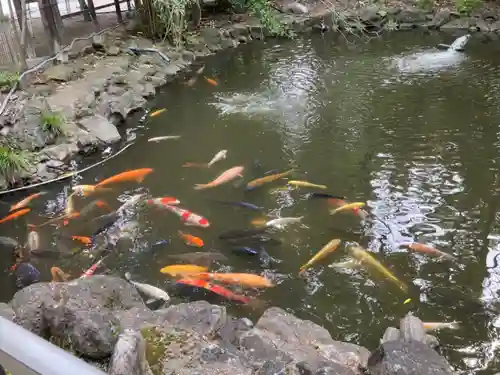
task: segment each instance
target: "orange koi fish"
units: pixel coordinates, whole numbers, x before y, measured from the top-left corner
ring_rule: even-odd
[[[456,261],[458,259],[452,255],[449,254],[435,248],[431,246],[419,243],[412,243],[406,246],[410,249],[414,251],[433,256],[441,257]]]
[[[87,246],[92,244],[92,239],[90,237],[82,236],[71,236],[72,239],[76,241],[78,241]]]
[[[70,275],[65,273],[58,267],[57,267],[53,266],[55,267],[51,267],[50,271],[52,276],[52,282],[64,282],[69,280],[71,276]]]
[[[160,270],[161,273],[168,274],[175,277],[178,276],[184,277],[196,274],[196,275],[201,272],[207,272],[209,268],[196,265],[185,264],[183,265],[172,265],[164,267]]]
[[[186,245],[200,248],[204,246],[204,244],[203,240],[198,237],[188,234],[186,234],[179,230],[178,232],[180,237],[181,237]]]
[[[155,198],[147,200],[148,205],[154,205],[161,208],[166,206],[169,205],[176,205],[180,204],[180,201],[176,198],[166,196],[168,197]]]
[[[218,82],[215,80],[211,78],[205,77],[204,77],[207,83],[208,83],[213,86],[218,86]]]
[[[188,278],[184,279],[181,279],[176,282],[178,284],[182,284],[205,289],[215,293],[228,299],[240,302],[246,304],[250,303],[252,299],[248,297],[236,294],[229,290],[219,285],[209,283],[208,281],[199,279],[193,279]]]
[[[197,190],[215,187],[225,183],[229,182],[237,177],[243,177],[244,166],[236,166],[225,171],[221,174],[214,180],[206,184],[199,184],[195,185],[195,189]]]
[[[11,207],[9,212],[15,211],[25,207],[34,199],[41,196],[42,195],[46,194],[46,192],[40,192],[32,194],[13,205]]]
[[[151,117],[155,117],[166,111],[166,109],[164,108],[151,112],[149,116]]]
[[[142,183],[147,175],[153,172],[153,168],[143,168],[141,169],[137,169],[124,172],[118,174],[102,181],[95,185],[96,187],[100,187],[114,183],[117,183],[127,181],[135,181],[138,183]]]
[[[71,188],[76,193],[83,195],[83,196],[87,196],[93,193],[102,192],[109,192],[113,190],[110,188],[104,188],[100,187],[99,189],[96,185],[77,185]]]
[[[215,273],[201,272],[195,275],[198,278],[211,280],[229,284],[237,284],[254,288],[265,288],[272,287],[275,285],[272,282],[265,278],[258,275],[242,273]]]
[[[32,210],[28,208],[24,208],[14,212],[5,217],[0,220],[0,224],[1,224],[10,220],[13,220],[18,218],[30,212]]]

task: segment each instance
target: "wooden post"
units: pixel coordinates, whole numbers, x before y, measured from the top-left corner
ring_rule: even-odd
[[[59,13],[54,11],[53,7],[57,7],[57,3],[53,0],[38,0],[39,7],[41,15],[42,22],[44,26],[45,32],[50,42],[51,54],[59,52],[62,41],[61,36],[61,30],[60,28],[61,22],[58,22],[56,18]]]
[[[83,13],[84,21],[90,22],[92,19],[90,14],[89,9],[84,0],[79,0],[80,10],[84,12]]]
[[[119,0],[114,0],[115,8],[117,16],[117,19],[119,23],[123,23],[123,20],[121,11],[120,4]]]
[[[88,0],[88,5],[90,13],[95,30],[97,31],[99,27],[97,19],[96,12],[93,0]]]
[[[22,15],[21,26],[21,30],[20,53],[20,71],[21,73],[27,70],[26,54],[27,40],[27,17],[26,0],[20,0],[21,6]],[[26,88],[27,77],[24,77],[19,83],[21,90]]]

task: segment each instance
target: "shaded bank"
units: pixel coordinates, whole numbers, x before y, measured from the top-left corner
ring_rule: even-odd
[[[381,375],[400,374],[451,374],[450,365],[431,348],[436,340],[425,334],[421,321],[411,315],[403,319],[397,335],[384,335],[383,344],[371,354],[368,349],[346,342],[335,341],[325,329],[309,321],[299,319],[281,309],[273,307],[266,309],[255,325],[246,318],[237,319],[227,314],[225,307],[210,304],[205,301],[183,303],[154,311],[147,308],[133,286],[118,277],[96,276],[89,279],[63,283],[40,283],[32,285],[18,292],[8,306],[2,306],[2,315],[33,332],[97,365],[111,374],[141,375],[151,373],[202,374],[326,374],[359,375],[366,373]],[[398,331],[391,327],[390,332]]]
[[[90,44],[68,52],[69,63],[49,67],[39,75],[28,89],[17,93],[0,118],[0,132],[5,142],[29,154],[29,168],[22,169],[9,178],[0,178],[0,186],[5,187],[14,180],[14,186],[51,180],[75,168],[68,163],[77,155],[88,155],[111,145],[130,141],[130,134],[126,133],[127,121],[138,121],[139,113],[148,107],[148,100],[154,97],[156,89],[181,76],[188,76],[202,65],[199,59],[225,49],[233,48],[251,41],[265,39],[270,35],[256,20],[246,17],[223,17],[213,22],[213,27],[206,27],[190,35],[183,49],[176,49],[166,42],[154,44],[149,40],[133,35],[134,25],[111,31],[96,39]],[[310,13],[303,14],[304,9],[288,5],[286,9],[290,14],[281,14],[278,19],[298,33],[357,30],[363,35],[368,32],[377,33],[386,30],[406,30],[416,28],[489,32],[495,37],[500,29],[500,18],[498,14],[486,13],[467,17],[445,10],[440,10],[434,13],[415,8],[392,8],[373,6],[358,10],[332,13],[330,9],[316,9]],[[131,48],[156,48],[167,56],[168,62],[155,54],[131,54]]]

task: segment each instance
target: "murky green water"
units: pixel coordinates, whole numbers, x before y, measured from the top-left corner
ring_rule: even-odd
[[[127,131],[136,136],[135,145],[115,159],[71,182],[89,184],[127,169],[150,167],[155,169],[142,185],[123,184],[113,193],[99,196],[115,207],[138,191],[157,196],[171,195],[181,199],[183,206],[210,219],[210,229],[184,228],[175,214],[153,209],[132,212],[131,219],[140,223],[133,247],[121,249],[120,255],[109,258],[107,264],[113,273],[131,272],[136,280],[167,287],[167,279],[158,269],[170,263],[167,254],[193,251],[177,238],[179,228],[204,239],[206,249],[219,250],[229,257],[229,261],[213,270],[262,273],[278,281],[278,286],[260,293],[259,298],[327,327],[334,337],[374,348],[386,327],[398,324],[399,318],[411,309],[425,321],[461,321],[462,329],[437,333],[447,356],[460,374],[492,374],[500,370],[497,350],[500,334],[497,304],[500,272],[496,259],[500,249],[500,228],[497,223],[500,146],[498,127],[500,120],[500,55],[492,46],[473,41],[466,55],[429,55],[434,44],[452,41],[442,35],[397,34],[382,40],[350,44],[319,37],[280,44],[253,44],[209,60],[205,74],[220,81],[216,88],[200,80],[192,89],[177,83],[170,86],[156,100],[156,108],[167,107],[165,113]],[[232,184],[205,191],[194,191],[193,184],[211,181],[218,173],[235,165],[245,165],[245,181],[262,175],[266,170],[297,168],[295,178],[328,185],[328,192],[346,196],[353,201],[366,201],[371,217],[363,222],[348,214],[329,217],[325,200],[306,200],[307,189],[270,194],[270,188],[284,185],[278,182],[248,193]],[[233,254],[217,237],[223,230],[249,227],[251,219],[260,216],[249,210],[219,205],[216,200],[248,201],[264,207],[268,216],[304,216],[303,225],[293,225],[275,235],[285,244],[266,248],[275,261],[269,269],[262,269],[257,259]],[[365,271],[333,270],[324,262],[303,278],[296,277],[298,268],[328,241],[335,237],[355,241],[377,253],[380,260],[410,286],[411,303],[402,305],[407,297],[390,283],[371,278]],[[40,232],[45,246],[73,247],[71,242],[54,235],[90,235],[95,227],[78,221],[61,230],[47,228]],[[408,240],[431,244],[459,258],[458,264],[408,253],[398,245]],[[44,217],[63,209],[70,183],[51,186],[49,198],[36,202],[34,211]],[[32,213],[27,218],[0,226],[0,234],[25,241],[26,223],[43,221]],[[228,159],[207,170],[180,167],[187,161],[207,162],[219,150],[228,149]],[[94,261],[82,256],[55,262],[65,270],[77,276]],[[172,134],[182,135],[181,140],[148,143],[147,138]],[[37,259],[34,263],[48,280],[51,261]],[[257,316],[261,312],[230,305],[233,313]],[[330,256],[330,262],[347,260],[344,248]],[[171,239],[171,244],[152,249],[150,245],[160,239]],[[15,289],[2,288],[1,300],[9,300]],[[0,275],[0,285],[12,285],[6,271]],[[9,256],[0,258],[2,270],[11,265]],[[86,203],[78,199],[77,209]]]

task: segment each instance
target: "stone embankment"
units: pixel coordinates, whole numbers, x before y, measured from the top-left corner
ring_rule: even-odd
[[[157,88],[163,86],[176,77],[199,67],[189,68],[199,59],[224,49],[233,48],[256,39],[261,40],[268,36],[265,30],[255,21],[246,16],[235,15],[231,19],[206,27],[191,35],[183,49],[179,50],[166,43],[154,44],[150,41],[133,35],[127,31],[133,28],[118,28],[97,38],[90,44],[69,51],[67,63],[51,66],[38,74],[33,84],[25,91],[18,91],[0,118],[0,132],[3,140],[31,153],[36,163],[17,178],[17,185],[45,181],[56,177],[69,168],[68,162],[77,154],[87,155],[115,143],[126,140],[126,132],[122,128],[125,120],[134,113],[147,107],[149,98],[153,97]],[[296,3],[290,3],[282,8],[287,11],[281,15],[281,21],[299,33],[311,31],[325,32],[329,30],[363,28],[369,32],[385,30],[405,30],[417,28],[489,32],[496,36],[500,29],[500,14],[492,10],[484,10],[469,17],[462,17],[458,14],[447,10],[428,12],[417,8],[372,6],[359,10],[343,11],[334,18],[330,9],[315,9]],[[62,134],[56,136],[46,133],[41,125],[43,113],[62,118]],[[138,56],[131,53],[129,47],[156,48],[168,57],[168,63],[157,54],[143,54]],[[0,180],[0,187],[5,188],[8,182]]]
[[[327,330],[310,321],[302,320],[276,307],[267,308],[255,324],[247,318],[236,318],[228,314],[225,307],[202,301],[174,305],[154,311],[149,309],[133,286],[120,278],[105,276],[94,276],[65,283],[37,283],[18,291],[9,304],[0,304],[0,314],[29,330],[115,375],[175,374],[180,375],[263,375],[280,374],[303,375],[406,375],[451,375],[450,365],[432,348],[437,346],[437,339],[426,334],[420,319],[410,315],[401,320],[400,329],[389,328],[381,341],[381,346],[372,352],[358,345],[334,340]]]

